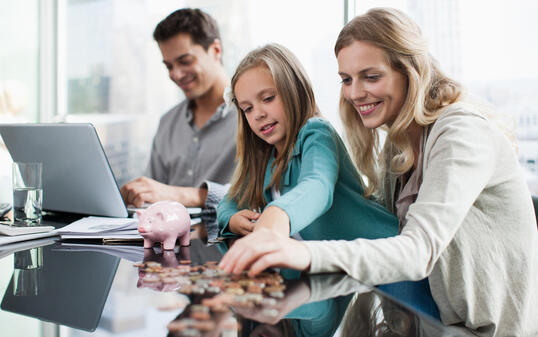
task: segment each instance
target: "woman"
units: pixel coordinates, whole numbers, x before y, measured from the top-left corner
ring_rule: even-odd
[[[341,100],[341,113],[357,166],[368,179],[367,193],[379,195],[387,207],[399,216],[401,230],[399,236],[378,240],[357,239],[353,241],[296,241],[263,228],[238,241],[222,260],[220,266],[226,271],[238,272],[249,267],[251,276],[270,266],[290,267],[315,273],[343,271],[363,282],[381,284],[405,280],[417,280],[427,277],[442,320],[446,324],[462,326],[481,336],[517,335],[526,336],[538,334],[538,260],[537,253],[538,235],[530,197],[510,142],[478,105],[468,103],[459,85],[441,73],[428,51],[419,29],[405,14],[393,9],[374,9],[348,23],[340,33],[335,48],[342,83]],[[376,168],[379,128],[385,128],[387,135],[380,162],[380,180]]]

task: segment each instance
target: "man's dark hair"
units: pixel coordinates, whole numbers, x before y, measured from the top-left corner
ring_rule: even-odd
[[[180,33],[185,33],[190,35],[193,43],[200,45],[207,51],[209,47],[216,39],[220,39],[220,33],[216,21],[209,15],[199,9],[185,8],[175,11],[160,22],[156,27],[153,34],[154,39],[158,42],[162,42],[171,38]]]

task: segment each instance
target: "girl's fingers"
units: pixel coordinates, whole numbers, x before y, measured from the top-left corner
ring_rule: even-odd
[[[243,210],[243,215],[250,220],[255,220],[259,218],[261,214],[250,210]]]
[[[247,234],[251,233],[253,231],[254,227],[255,224],[249,220],[245,220],[242,224],[243,229],[247,232]]]

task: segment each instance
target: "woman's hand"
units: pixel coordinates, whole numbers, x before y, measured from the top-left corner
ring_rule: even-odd
[[[229,223],[230,231],[233,233],[245,236],[253,231],[255,226],[255,221],[260,217],[260,213],[259,213],[245,209],[236,213],[230,218]]]
[[[224,256],[219,264],[220,268],[229,273],[239,273],[246,269],[250,269],[248,275],[252,277],[269,267],[274,267],[289,268],[299,270],[305,270],[310,267],[311,257],[307,248],[299,241],[293,239],[269,229],[263,227],[259,227],[250,234],[236,241],[230,249]]]

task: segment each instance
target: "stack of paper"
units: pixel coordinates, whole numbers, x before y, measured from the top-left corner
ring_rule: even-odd
[[[120,218],[98,217],[94,216],[83,218],[57,230],[62,239],[100,239],[133,240],[143,240],[137,229],[138,222],[137,219],[129,218]]]
[[[17,227],[9,225],[0,224],[0,246],[6,245],[17,242],[31,240],[58,235],[53,226],[39,226]]]

